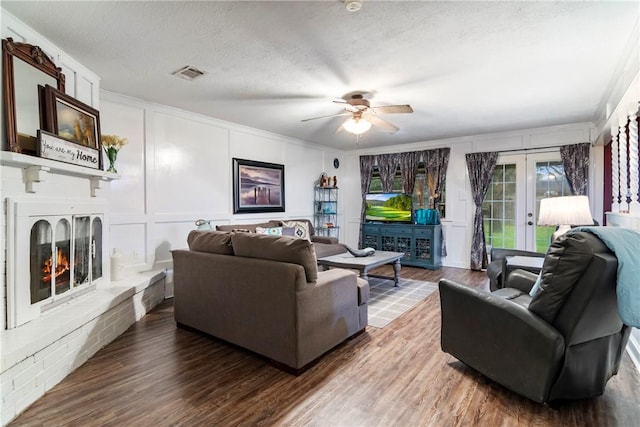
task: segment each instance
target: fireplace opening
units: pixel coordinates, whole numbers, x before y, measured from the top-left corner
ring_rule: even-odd
[[[40,198],[18,199],[6,198],[7,236],[7,305],[6,316],[8,329],[15,328],[39,317],[45,313],[58,307],[62,310],[73,299],[89,294],[100,285],[108,274],[104,269],[108,264],[106,245],[108,237],[104,228],[106,203],[96,200],[87,201],[79,200],[60,201]]]
[[[98,217],[86,216],[72,216],[70,220],[64,217],[50,220],[42,219],[35,222],[31,229],[30,240],[30,295],[31,304],[35,304],[49,299],[56,300],[56,296],[63,295],[76,288],[83,287],[102,276],[102,220]]]

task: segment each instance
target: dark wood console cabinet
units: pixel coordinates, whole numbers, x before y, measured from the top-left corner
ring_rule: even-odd
[[[402,265],[422,267],[433,270],[441,268],[441,234],[440,225],[393,224],[386,224],[368,223],[363,225],[362,242],[363,247],[371,247],[377,250],[387,251],[404,252],[405,256],[401,260]]]

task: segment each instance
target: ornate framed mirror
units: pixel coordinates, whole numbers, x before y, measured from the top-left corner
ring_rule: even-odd
[[[14,42],[12,38],[2,39],[3,70],[4,114],[6,138],[6,146],[2,148],[19,153],[36,154],[37,130],[43,127],[44,112],[42,108],[43,100],[38,90],[38,86],[44,86],[48,84],[64,92],[65,86],[65,78],[61,68],[56,67],[53,61],[37,46],[25,43]]]

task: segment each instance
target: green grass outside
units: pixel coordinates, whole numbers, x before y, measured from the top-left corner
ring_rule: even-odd
[[[497,248],[504,248],[515,249],[515,225],[504,224],[501,231],[491,231],[487,223],[485,221],[485,236],[487,240],[487,244]],[[554,227],[542,226],[536,226],[536,252],[546,253],[551,241],[551,236],[554,231]]]
[[[366,215],[367,219],[371,220],[386,221],[402,221],[411,222],[411,211],[401,210],[396,209],[379,205],[367,207],[366,211]]]

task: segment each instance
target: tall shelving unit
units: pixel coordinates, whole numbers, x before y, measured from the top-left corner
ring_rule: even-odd
[[[322,236],[327,236],[339,238],[339,227],[337,222],[338,196],[338,187],[320,187],[316,186],[314,193],[314,227],[317,235]]]

